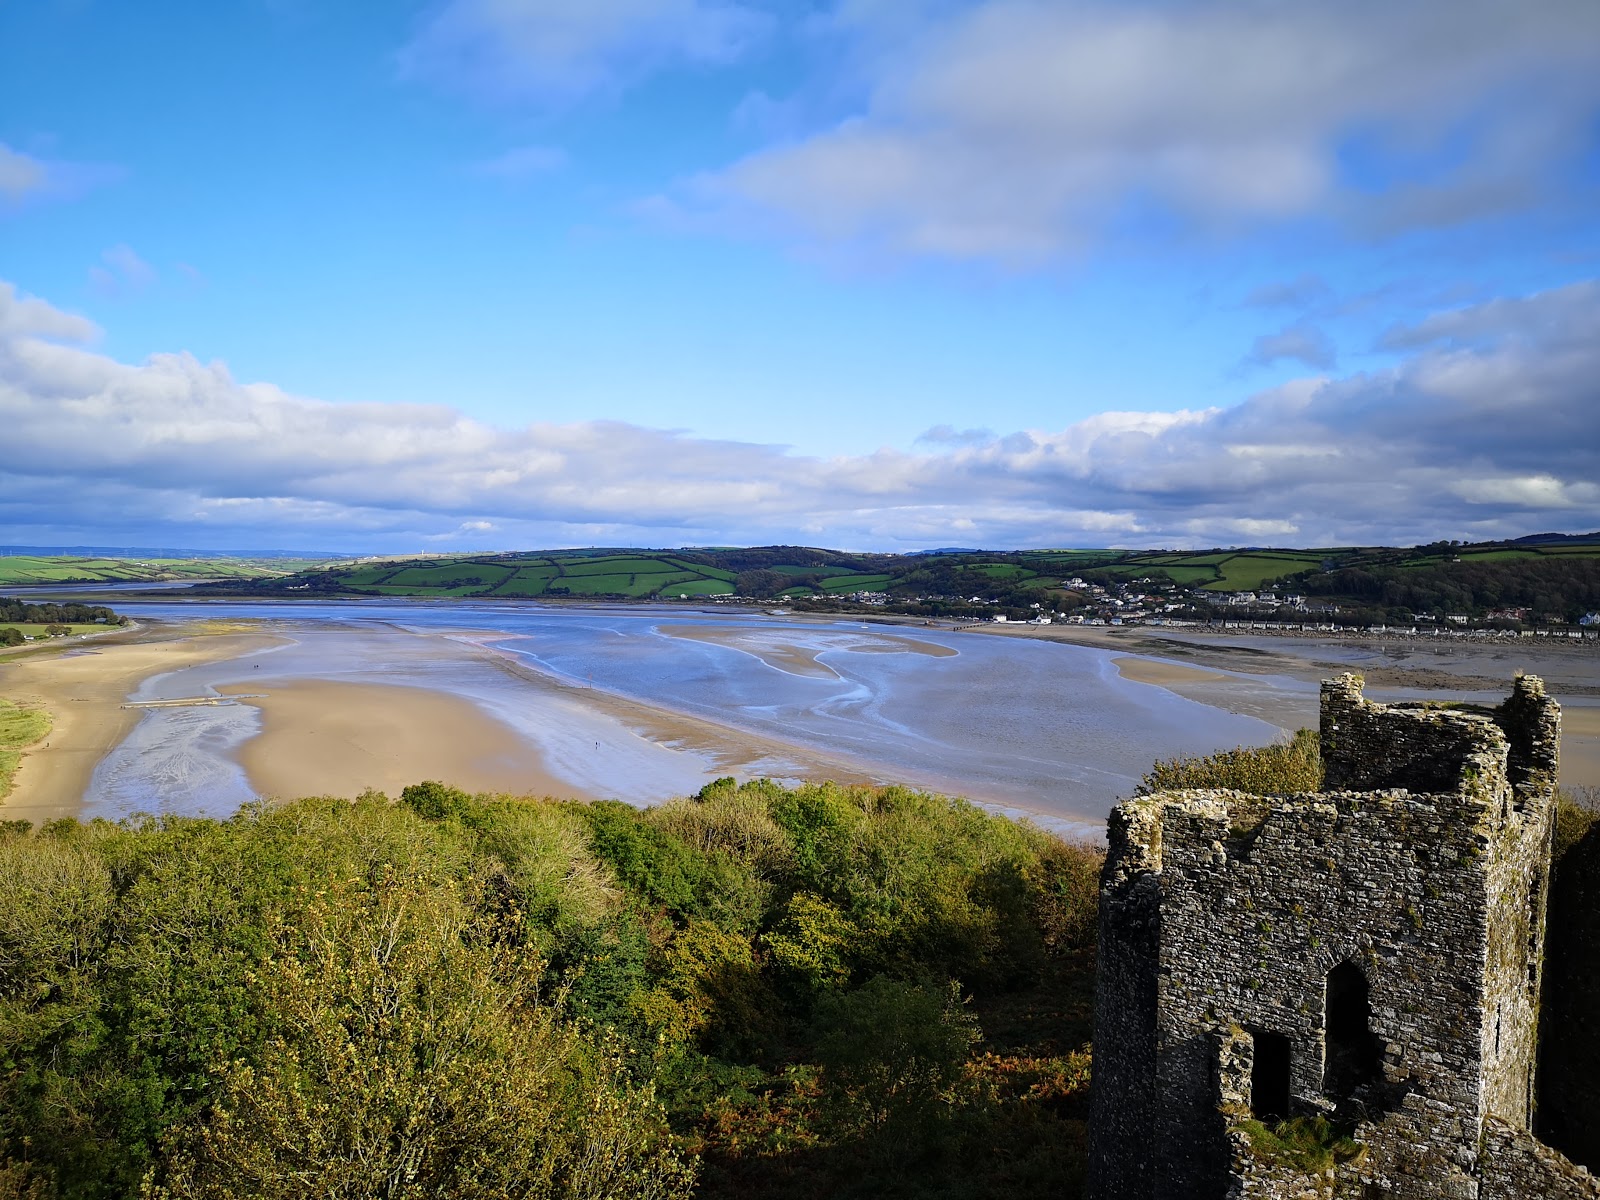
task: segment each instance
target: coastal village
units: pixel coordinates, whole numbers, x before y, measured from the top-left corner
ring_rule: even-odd
[[[1600,642],[1600,612],[1585,613],[1575,624],[1538,618],[1527,607],[1496,607],[1481,613],[1412,613],[1410,624],[1353,622],[1337,603],[1313,600],[1293,591],[1268,588],[1260,591],[1219,592],[1148,578],[1102,584],[1074,576],[1060,580],[1059,587],[1069,603],[1065,609],[1047,607],[1042,601],[1028,604],[1028,616],[1013,616],[1004,600],[976,595],[956,598],[966,605],[995,609],[994,613],[958,618],[958,625],[1003,624],[1111,627],[1140,625],[1175,628],[1205,628],[1235,632],[1344,634],[1481,640],[1532,638]],[[950,600],[947,596],[901,597],[878,591],[861,591],[829,597],[830,601],[876,609]],[[692,599],[730,604],[761,603],[756,597],[732,595]]]

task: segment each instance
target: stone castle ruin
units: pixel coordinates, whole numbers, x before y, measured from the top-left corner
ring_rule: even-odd
[[[1101,896],[1100,964],[1095,1026],[1089,1193],[1092,1200],[1214,1200],[1409,1197],[1461,1200],[1600,1196],[1600,1183],[1533,1135],[1539,1013],[1561,713],[1536,677],[1523,676],[1498,708],[1367,702],[1358,676],[1323,683],[1321,721],[1325,792],[1267,798],[1226,791],[1178,790],[1135,797],[1113,811]],[[1264,1130],[1298,1117],[1298,1128],[1348,1135],[1316,1158],[1290,1154]]]

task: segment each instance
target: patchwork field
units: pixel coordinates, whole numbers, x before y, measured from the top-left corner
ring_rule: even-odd
[[[307,560],[217,558],[175,559],[91,558],[63,556],[0,555],[0,585],[49,584],[89,582],[157,582],[187,579],[249,579],[287,576],[308,566]]]

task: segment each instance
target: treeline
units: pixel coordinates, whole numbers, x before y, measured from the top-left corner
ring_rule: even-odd
[[[398,804],[379,795],[251,808],[226,821],[172,818],[125,824],[63,822],[0,834],[0,1197],[361,1197],[976,1196],[1071,1191],[1082,1166],[1098,853],[960,802],[907,790],[722,782],[657,809],[468,795],[435,783],[408,788]]]
[[[1443,615],[1450,613],[1475,614],[1501,607],[1527,607],[1536,616],[1570,621],[1600,609],[1600,559],[1571,555],[1550,555],[1538,557],[1389,566],[1353,567],[1300,577],[1293,585],[1310,595],[1345,599],[1376,609]]]
[[[121,625],[126,623],[126,618],[118,615],[111,608],[70,603],[62,604],[52,603],[34,604],[0,596],[0,622],[27,624],[80,624],[103,623]]]

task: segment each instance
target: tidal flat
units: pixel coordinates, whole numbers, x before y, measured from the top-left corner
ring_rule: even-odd
[[[99,754],[74,816],[115,818],[141,811],[226,814],[253,797],[395,788],[422,778],[441,778],[470,789],[553,793],[650,803],[691,792],[722,775],[903,783],[958,795],[1074,832],[1096,833],[1112,801],[1130,790],[1153,757],[1271,740],[1275,727],[1122,678],[1106,651],[979,638],[956,631],[638,607],[551,608],[476,603],[352,602],[294,604],[120,604],[156,640],[139,646],[97,645],[73,670],[109,673],[103,692],[126,688],[124,702],[219,701],[117,710],[121,736]],[[24,809],[55,768],[47,751],[26,765],[13,803]],[[442,699],[450,714],[417,714],[418,692]],[[149,669],[136,682],[118,661],[134,652]],[[48,680],[48,661],[35,659],[25,670]],[[166,671],[163,646],[185,647]],[[221,637],[250,639],[203,653]],[[0,688],[20,690],[0,665]],[[481,736],[464,738],[468,713]]]
[[[1282,651],[1269,658],[1228,646],[1171,647],[1109,637],[1091,645],[1027,637],[987,637],[965,630],[660,606],[545,606],[480,602],[120,603],[143,629],[128,645],[113,637],[68,656],[0,663],[0,691],[38,697],[68,717],[65,741],[29,754],[6,814],[121,818],[139,812],[228,814],[252,799],[397,790],[421,779],[440,779],[470,790],[621,799],[644,805],[691,793],[718,776],[898,783],[961,796],[1069,833],[1098,837],[1111,804],[1129,793],[1154,759],[1267,742],[1315,718],[1317,677],[1339,663]],[[1596,765],[1592,752],[1591,707],[1572,712],[1581,772]]]

